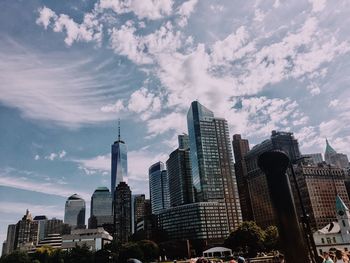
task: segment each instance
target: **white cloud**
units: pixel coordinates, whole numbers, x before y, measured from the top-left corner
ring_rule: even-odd
[[[328,106],[332,108],[336,108],[339,104],[339,100],[337,99],[332,100],[330,101]]]
[[[100,0],[98,7],[100,9],[111,9],[118,14],[122,14],[132,12],[140,19],[146,18],[152,20],[160,19],[171,14],[172,10],[173,2],[172,0],[126,0],[128,1],[120,0]]]
[[[189,0],[187,1],[186,1],[178,8],[177,13],[180,17],[178,23],[181,27],[183,27],[187,25],[188,21],[189,18],[194,11],[195,8],[198,2],[198,0]]]
[[[120,112],[125,109],[122,99],[121,101],[120,99],[118,100],[113,104],[109,104],[102,107],[101,106],[101,111],[103,112],[110,113],[108,112],[116,113]]]
[[[67,153],[65,150],[62,150],[62,151],[55,153],[53,152],[43,158],[51,161],[52,161],[56,159],[61,159],[65,157]],[[37,158],[36,160],[38,160]]]
[[[312,96],[318,95],[322,92],[321,91],[317,84],[313,83],[312,83],[306,87],[308,91],[309,91]]]
[[[68,46],[72,45],[74,41],[83,41],[87,42],[94,41],[100,43],[102,39],[102,25],[100,25],[96,19],[93,14],[89,13],[85,14],[82,24],[78,24],[71,18],[67,15],[64,14],[56,15],[56,13],[50,9],[44,6],[44,7],[38,9],[39,13],[39,17],[36,22],[40,25],[44,25],[45,29],[49,26],[48,25],[52,24],[54,32],[65,32],[66,34],[65,42]]]
[[[324,10],[324,9],[326,5],[327,0],[309,0],[309,1],[312,5],[312,11],[316,13],[316,12],[320,12],[320,11]]]
[[[35,155],[34,160],[39,160],[40,158],[40,156],[39,155]]]
[[[47,28],[51,22],[56,20],[57,18],[57,16],[54,11],[53,11],[45,6],[41,8],[39,8],[38,13],[39,11],[39,16],[36,21],[37,24],[39,25],[43,25],[46,30]]]
[[[147,125],[148,129],[148,133],[152,136],[154,136],[165,133],[170,131],[179,134],[183,133],[183,132],[187,131],[186,116],[185,114],[176,112],[173,112],[163,117],[156,118],[148,120]]]

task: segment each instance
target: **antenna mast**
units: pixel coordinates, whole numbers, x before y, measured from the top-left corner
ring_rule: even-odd
[[[120,141],[120,117],[118,120],[118,141]]]

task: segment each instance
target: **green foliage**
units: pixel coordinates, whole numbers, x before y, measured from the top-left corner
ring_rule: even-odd
[[[257,226],[255,222],[251,221],[244,222],[233,232],[230,235],[225,241],[225,245],[230,248],[234,251],[238,252],[243,253],[250,257],[255,257],[259,251],[263,251],[264,247],[265,233],[259,226]]]
[[[279,235],[278,230],[276,226],[270,226],[265,229],[265,237],[264,244],[266,251],[278,250],[280,248],[279,239]]]
[[[94,253],[91,251],[90,251],[88,247],[84,244],[83,246],[77,246],[72,249],[67,253],[65,263],[93,263],[94,261],[94,257],[93,259]]]
[[[126,260],[130,258],[135,258],[140,260],[142,261],[144,256],[143,252],[139,245],[137,243],[133,242],[129,242],[122,245],[119,252],[118,262],[124,263],[128,261]]]

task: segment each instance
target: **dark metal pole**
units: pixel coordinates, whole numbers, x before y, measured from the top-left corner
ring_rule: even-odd
[[[271,152],[266,152],[260,155],[258,159],[258,165],[260,168],[266,175],[269,190],[272,203],[276,213],[278,221],[278,227],[282,248],[285,254],[286,262],[289,263],[306,263],[311,261],[308,254],[300,228],[288,178],[286,172],[288,166],[290,161],[288,157],[284,152],[278,151],[269,151]]]

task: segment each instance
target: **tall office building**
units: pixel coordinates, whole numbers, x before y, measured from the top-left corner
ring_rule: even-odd
[[[327,139],[326,140],[325,161],[329,164],[330,164],[340,168],[348,168],[349,166],[349,161],[347,155],[346,155],[342,153],[338,153],[332,148]]]
[[[39,241],[45,238],[45,224],[48,219],[45,215],[38,215],[40,216],[35,216],[33,219],[33,221],[36,221],[38,225],[38,239]]]
[[[85,202],[82,197],[76,194],[74,194],[68,198],[65,204],[65,206],[64,223],[68,224],[73,228],[71,229],[80,228],[85,228],[85,210],[86,212]]]
[[[187,115],[188,130],[189,134],[190,156],[191,161],[193,182],[196,200],[201,202],[212,201],[220,201],[225,203],[230,231],[234,230],[242,220],[236,179],[234,171],[233,159],[227,121],[224,119],[214,117],[214,113],[196,101],[192,102]]]
[[[323,158],[321,153],[313,153],[309,154],[303,154],[302,156],[306,161],[307,162],[311,164],[316,165],[323,162]]]
[[[89,228],[94,228],[101,227],[105,224],[112,224],[113,222],[112,209],[112,197],[110,192],[108,188],[106,187],[98,187],[94,192],[91,198],[91,205],[89,223]]]
[[[114,142],[114,143],[111,147],[111,193],[112,199],[115,195],[114,194],[116,186],[126,178],[128,172],[127,163],[127,146],[124,141],[121,140],[120,133],[120,124],[119,122],[118,129],[118,140]]]
[[[17,222],[16,229],[16,234],[15,247],[16,249],[25,250],[29,250],[36,246],[36,245],[38,241],[38,222],[33,220],[32,216],[31,215],[27,209],[26,213],[21,220]]]
[[[151,202],[152,214],[158,214],[161,210],[166,209],[170,207],[169,187],[168,174],[165,168],[164,163],[158,162],[154,164],[149,168],[149,180],[150,196]]]
[[[247,168],[247,177],[253,215],[253,220],[260,226],[264,228],[271,225],[276,225],[277,220],[272,206],[265,174],[261,171],[257,164],[258,158],[264,152],[272,150],[282,150],[288,155],[292,163],[299,159],[301,156],[297,139],[294,138],[293,133],[272,131],[271,137],[270,138],[255,146],[244,156]]]
[[[120,243],[124,243],[128,242],[129,238],[131,235],[131,229],[132,225],[131,220],[131,191],[128,185],[124,182],[120,182],[116,188],[115,195],[115,200],[114,207],[115,211],[114,216],[115,216],[114,221],[115,230],[114,235],[115,240]]]
[[[181,149],[189,149],[189,137],[188,135],[184,133],[185,134],[178,135],[178,146],[179,144],[178,148]]]
[[[234,154],[235,160],[235,164],[234,164],[237,182],[240,202],[242,213],[242,217],[244,221],[248,221],[253,220],[253,214],[251,204],[249,191],[247,177],[247,169],[244,157],[246,153],[250,150],[249,147],[249,143],[247,139],[242,139],[240,134],[234,134],[233,137],[232,143]]]
[[[179,148],[172,152],[169,156],[169,158],[166,163],[168,174],[169,182],[170,206],[176,206],[184,204],[193,203],[194,199],[193,185],[191,167],[190,156],[190,152],[188,142],[188,135],[179,135]]]

